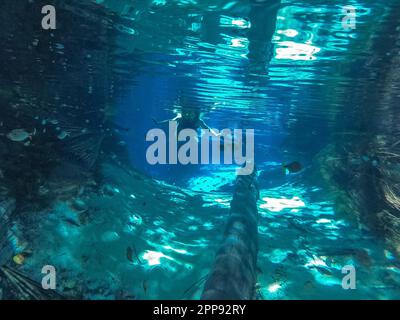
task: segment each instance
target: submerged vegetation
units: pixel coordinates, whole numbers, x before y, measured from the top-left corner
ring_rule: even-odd
[[[102,50],[107,42],[112,42],[112,36],[108,30],[108,23],[98,14],[85,16],[86,24],[77,25],[74,21],[81,18],[79,10],[71,14],[62,6],[59,10],[61,31],[43,32],[35,22],[41,19],[40,11],[34,10],[38,4],[34,2],[23,1],[17,2],[3,1],[0,6],[1,12],[15,18],[13,25],[6,19],[1,19],[1,38],[4,48],[1,61],[1,80],[0,103],[1,107],[0,136],[0,184],[2,200],[0,210],[5,213],[0,216],[2,222],[1,265],[10,260],[17,251],[25,251],[26,247],[15,239],[15,229],[18,224],[28,227],[39,219],[46,219],[38,213],[49,208],[59,201],[69,201],[89,190],[97,188],[100,181],[99,166],[106,146],[114,146],[112,151],[107,151],[107,157],[118,155],[118,161],[125,162],[124,150],[118,147],[119,133],[112,121],[111,111],[115,93],[112,86],[118,87],[118,76],[110,74],[108,66],[112,59],[107,51]],[[35,288],[40,286],[10,267],[3,267],[1,277],[8,280],[8,286],[1,288],[5,297],[24,298],[44,298]],[[11,239],[12,245],[2,238]],[[8,290],[12,286],[16,290]],[[6,218],[7,224],[2,225]]]
[[[399,257],[400,253],[400,170],[400,126],[399,97],[400,79],[397,74],[400,67],[400,60],[398,54],[398,44],[400,40],[400,18],[397,13],[392,11],[384,25],[380,25],[382,37],[375,41],[371,39],[373,54],[366,63],[367,77],[374,79],[372,88],[369,82],[359,84],[355,91],[349,92],[350,102],[356,103],[357,107],[351,117],[348,126],[350,130],[336,135],[333,144],[320,153],[316,164],[327,183],[334,187],[337,197],[336,202],[340,208],[338,214],[344,214],[350,219],[367,228],[380,238],[385,240],[387,244]],[[385,43],[385,49],[381,48],[381,43]]]

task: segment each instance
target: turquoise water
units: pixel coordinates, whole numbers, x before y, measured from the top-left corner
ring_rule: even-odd
[[[0,116],[0,201],[4,230],[0,229],[0,264],[22,273],[40,283],[44,264],[54,266],[57,271],[57,291],[70,299],[199,299],[223,237],[235,183],[237,165],[150,165],[146,159],[146,132],[158,126],[152,121],[174,118],[182,105],[200,110],[205,123],[212,128],[255,129],[255,159],[259,175],[258,228],[256,299],[400,299],[400,268],[395,241],[398,228],[394,223],[384,230],[374,230],[374,221],[365,208],[380,206],[365,195],[389,171],[398,172],[398,147],[373,154],[359,145],[365,136],[390,136],[399,141],[398,121],[399,79],[394,70],[399,65],[395,55],[399,51],[400,12],[397,1],[347,1],[357,9],[356,30],[346,30],[343,25],[343,5],[336,1],[319,0],[311,1],[176,1],[161,0],[132,2],[123,0],[55,1],[58,28],[49,32],[40,29],[42,1],[22,1],[17,5],[10,0],[0,4],[0,12],[14,18],[13,24],[5,16],[1,23],[3,50],[0,68],[0,95],[3,111]],[[342,289],[343,266],[355,267],[357,288],[353,290]],[[21,294],[11,290],[13,282],[0,281],[0,298],[21,298]],[[281,166],[294,161],[301,162],[302,171],[286,175]],[[6,135],[13,130],[23,128],[31,137],[21,142]],[[398,199],[398,176],[393,173],[387,186],[393,186],[393,198]],[[373,167],[381,170],[380,179],[363,181],[360,175],[370,176]],[[393,199],[390,213],[399,218],[399,208]],[[393,159],[381,158],[379,153],[391,151]]]

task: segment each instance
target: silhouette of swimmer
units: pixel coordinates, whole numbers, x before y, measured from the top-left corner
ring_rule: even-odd
[[[168,123],[170,121],[177,121],[177,129],[178,135],[181,130],[186,129],[192,129],[196,131],[199,129],[203,129],[208,130],[214,138],[220,138],[220,150],[224,150],[226,147],[231,149],[232,147],[233,151],[241,149],[242,145],[236,143],[236,140],[232,133],[218,132],[207,125],[202,118],[203,114],[199,108],[187,107],[188,103],[185,103],[186,99],[185,97],[179,97],[178,102],[179,105],[177,107],[174,111],[176,114],[175,118],[158,121],[153,118],[153,122],[157,125]]]
[[[199,109],[185,107],[181,107],[181,112],[177,111],[175,118],[159,121],[153,118],[154,123],[158,125],[161,124],[167,123],[170,121],[176,121],[178,126],[178,132],[184,129],[192,129],[197,131],[199,129],[205,129],[210,131],[212,135],[216,137],[220,136],[220,133],[218,133],[207,125],[202,118],[202,113]]]
[[[203,129],[207,130],[211,133],[212,137],[220,139],[219,144],[220,150],[224,150],[226,147],[235,150],[241,148],[241,145],[235,143],[235,137],[231,134],[226,134],[222,132],[217,132],[206,124],[202,118],[202,113],[200,110],[186,107],[182,109],[180,113],[178,110],[176,117],[169,119],[158,121],[153,118],[153,122],[158,125],[167,123],[170,121],[176,121],[178,126],[177,129],[178,135],[181,130],[186,129],[192,129],[196,131],[199,129]],[[197,139],[198,143],[200,141]]]

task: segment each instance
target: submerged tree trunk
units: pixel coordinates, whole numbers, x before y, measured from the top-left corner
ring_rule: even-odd
[[[256,175],[254,171],[253,174],[246,176],[238,176],[236,186],[231,204],[230,214],[224,235],[223,241],[216,255],[215,264],[205,285],[203,293],[201,298],[207,300],[232,300],[236,299],[240,300],[253,299],[255,295],[256,271],[258,248],[258,221],[257,200],[259,195],[256,180]]]

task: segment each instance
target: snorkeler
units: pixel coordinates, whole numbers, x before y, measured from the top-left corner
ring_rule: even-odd
[[[161,121],[157,121],[157,120],[153,118],[154,123],[158,125],[161,124],[167,123],[170,121],[176,121],[178,125],[178,132],[184,129],[194,129],[192,130],[204,129],[209,130],[213,136],[217,137],[221,135],[221,134],[210,128],[201,118],[202,114],[198,109],[184,107],[181,112],[177,111],[177,114],[174,118]]]

